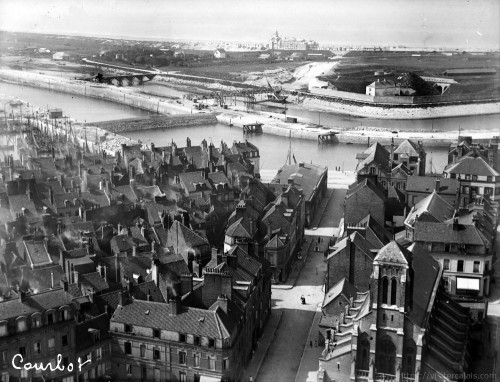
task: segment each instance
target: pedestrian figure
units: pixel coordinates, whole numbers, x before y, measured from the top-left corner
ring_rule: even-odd
[[[301,302],[304,306],[305,302],[305,298],[302,294],[301,298]]]

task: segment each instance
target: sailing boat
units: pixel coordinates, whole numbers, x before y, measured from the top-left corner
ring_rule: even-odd
[[[296,165],[297,163],[297,162],[293,153],[292,154],[291,137],[291,130],[289,133],[289,147],[287,155],[285,162],[285,165],[291,165],[292,157],[294,162]]]

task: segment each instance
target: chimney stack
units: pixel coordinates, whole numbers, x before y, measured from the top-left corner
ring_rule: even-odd
[[[440,189],[440,178],[436,178],[435,187],[436,194],[437,193],[439,193]]]

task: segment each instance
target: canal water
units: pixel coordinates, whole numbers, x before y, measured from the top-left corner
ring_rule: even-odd
[[[199,144],[204,138],[218,146],[223,139],[227,144],[248,139],[259,148],[261,157],[261,170],[276,169],[285,163],[290,144],[288,137],[261,134],[244,136],[240,129],[220,124],[215,125],[171,129],[164,131],[131,132],[124,135],[148,144],[153,142],[158,146],[170,144],[173,139],[179,146],[185,145],[186,137],[190,137],[194,144]],[[0,82],[0,93],[11,95],[39,107],[60,108],[67,115],[81,122],[94,122],[146,116],[149,112],[108,101],[52,91],[45,89]],[[312,140],[291,139],[292,152],[297,161],[311,162],[327,166],[331,171],[338,167],[347,171],[355,170],[356,162],[356,154],[367,147],[363,145],[321,145]],[[366,122],[372,120],[329,113],[319,113],[300,109],[292,105],[288,105],[293,111],[287,113],[305,118],[317,123],[319,118],[322,125],[341,126],[357,126],[363,124],[375,126],[375,124]],[[469,127],[479,121],[484,124],[478,127],[498,129],[498,116],[478,116],[480,117],[448,118],[440,120],[441,126],[453,126],[460,121],[462,128]],[[432,168],[434,172],[441,172],[446,164],[446,148],[430,148],[427,154],[427,169]],[[144,85],[143,91],[171,97],[177,97],[183,95],[180,91],[153,83]],[[379,126],[416,128],[417,123],[427,125],[428,121],[396,121],[378,120]],[[276,108],[269,108],[271,112]],[[494,126],[495,117],[497,121]]]

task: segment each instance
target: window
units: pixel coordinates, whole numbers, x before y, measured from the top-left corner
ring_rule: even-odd
[[[397,283],[396,279],[392,279],[391,286],[391,305],[396,305],[397,291]]]
[[[34,315],[32,319],[32,323],[34,328],[38,328],[41,327],[41,318],[39,314],[35,315]]]
[[[195,367],[199,367],[200,365],[200,355],[199,353],[195,353],[194,356],[194,365]]]
[[[144,365],[142,365],[141,368],[141,379],[143,380],[147,380],[147,367]]]
[[[5,350],[1,352],[0,361],[3,364],[7,363],[7,350]]]
[[[492,176],[487,176],[487,182],[492,182]]]
[[[54,348],[55,344],[55,340],[54,337],[50,337],[52,338],[49,338],[47,344],[48,342],[48,346],[49,350]]]
[[[41,345],[40,341],[36,341],[36,343],[35,341],[33,345],[34,347],[34,353],[36,354],[40,354],[41,352]]]
[[[382,304],[387,304],[388,300],[388,290],[389,282],[387,277],[384,277],[382,281]]]
[[[95,350],[95,356],[96,360],[100,360],[102,357],[102,350],[100,347]]]
[[[463,272],[464,270],[464,260],[458,260],[457,265],[457,272]]]
[[[447,243],[445,243],[444,246],[444,251],[446,252],[450,252],[451,248],[451,244]]]
[[[64,309],[61,313],[62,322],[63,321],[67,321],[69,318],[69,311],[66,309]]]
[[[26,324],[26,320],[23,316],[23,318],[19,318],[17,321],[17,330],[18,332],[22,332],[26,330],[27,328]]]
[[[465,176],[465,180],[470,180],[471,179],[471,175],[470,174],[466,174]]]
[[[215,366],[216,362],[215,357],[209,357],[209,369],[211,370],[215,370]]]
[[[158,349],[154,349],[153,352],[153,359],[155,360],[159,360],[161,359],[160,350]]]
[[[186,342],[186,335],[181,333],[179,335],[179,341],[182,342]]]
[[[444,286],[446,291],[449,292],[450,292],[450,286],[451,288],[450,279],[449,277],[444,277]]]
[[[132,375],[132,365],[130,364],[126,364],[126,374],[128,375]]]
[[[65,368],[69,365],[69,358],[67,357],[63,357],[63,364]]]
[[[160,330],[158,329],[153,329],[153,337],[158,338],[160,338]]]
[[[145,356],[146,346],[143,344],[141,344],[140,347],[140,357],[144,358]]]
[[[186,352],[181,351],[180,353],[179,351],[179,364],[186,364]]]
[[[477,181],[477,175],[472,175],[472,179],[473,181]]]
[[[473,266],[473,273],[479,273],[480,263],[480,261],[474,261]]]
[[[222,367],[224,371],[225,370],[229,369],[229,360],[230,359],[227,358],[223,359]]]
[[[186,372],[182,371],[179,371],[179,381],[182,382],[186,382],[187,380]]]
[[[209,344],[208,346],[212,348],[215,348],[215,340],[213,339],[209,339]]]
[[[445,270],[449,270],[450,268],[450,260],[448,259],[444,259],[443,262],[443,269]]]
[[[62,346],[64,347],[68,346],[68,335],[64,334],[66,335],[62,335],[61,340],[62,338]]]
[[[132,332],[132,328],[131,325],[125,324],[124,326],[124,330],[126,333],[130,333]]]
[[[130,354],[132,353],[131,348],[131,343],[129,342],[125,342],[124,344],[124,348],[125,354],[131,355]]]
[[[53,324],[54,322],[53,318],[53,314],[52,313],[48,313],[47,316],[47,323],[49,324]]]
[[[8,334],[7,325],[6,321],[4,321],[4,322],[0,324],[0,337],[5,336]]]
[[[485,272],[489,271],[489,261],[486,261],[485,264]]]
[[[21,356],[25,357],[26,355],[26,350],[25,346],[21,346],[20,348],[19,346],[19,354],[21,354]]]
[[[198,336],[194,336],[194,345],[200,345],[200,337]]]

